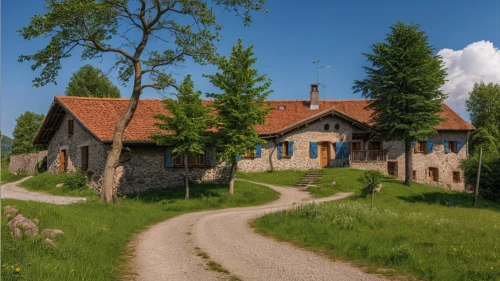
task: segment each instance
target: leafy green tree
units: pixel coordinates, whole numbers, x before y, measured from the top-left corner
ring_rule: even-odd
[[[44,119],[44,115],[35,113],[30,111],[26,111],[26,112],[20,115],[16,120],[16,125],[14,129],[13,134],[14,139],[12,145],[12,153],[15,154],[28,153],[43,150],[43,147],[38,145],[33,145],[33,141]]]
[[[27,40],[38,38],[49,38],[48,45],[34,54],[20,56],[19,62],[33,61],[32,70],[41,69],[40,75],[32,82],[35,87],[57,82],[56,78],[61,68],[61,60],[70,57],[74,51],[81,51],[81,59],[93,59],[114,54],[114,64],[118,70],[118,78],[121,83],[133,83],[130,100],[127,108],[117,122],[115,126],[112,145],[106,161],[100,202],[119,202],[113,187],[113,179],[123,145],[122,140],[124,132],[134,115],[141,94],[145,89],[150,88],[162,91],[170,87],[175,87],[176,82],[172,75],[172,68],[183,64],[187,56],[196,63],[204,64],[213,62],[216,55],[215,41],[219,40],[222,26],[217,23],[216,15],[222,10],[232,11],[242,18],[245,25],[250,25],[252,11],[264,11],[263,6],[266,0],[217,0],[208,2],[200,0],[181,1],[163,0],[46,0],[46,13],[34,15],[29,24],[20,30],[20,34]],[[152,39],[158,43],[154,45],[149,44]]]
[[[480,147],[489,153],[500,153],[500,146],[498,146],[497,141],[500,137],[500,85],[491,83],[487,84],[482,82],[475,84],[473,89],[469,94],[469,98],[466,102],[466,107],[470,115],[472,123],[477,129],[471,134],[471,152],[478,152]]]
[[[369,107],[374,110],[373,119],[376,123],[376,130],[384,140],[403,140],[405,151],[405,184],[409,186],[412,182],[412,141],[420,139],[424,139],[436,132],[435,126],[444,120],[436,114],[442,110],[441,103],[447,96],[438,89],[444,84],[446,74],[443,62],[440,57],[433,55],[435,49],[428,44],[428,38],[416,23],[408,25],[399,22],[391,27],[391,33],[386,36],[386,42],[373,44],[371,48],[374,54],[364,54],[373,67],[363,67],[367,75],[365,79],[360,81],[356,80],[353,86],[355,93],[361,92],[364,97],[371,99]]]
[[[237,45],[233,46],[230,59],[222,57],[218,63],[218,68],[219,72],[213,75],[203,75],[209,78],[212,84],[220,89],[223,93],[216,93],[206,94],[214,99],[213,106],[218,113],[216,117],[216,124],[218,124],[218,131],[216,141],[217,147],[222,151],[219,154],[220,159],[231,163],[231,171],[229,192],[233,195],[234,189],[234,177],[237,166],[237,156],[244,155],[247,149],[254,149],[256,144],[263,143],[254,127],[256,124],[263,124],[270,109],[266,105],[266,97],[273,91],[268,89],[271,84],[271,80],[264,75],[259,75],[257,70],[251,67],[257,61],[253,56],[253,45],[245,49],[240,38]]]
[[[13,139],[3,135],[1,135],[1,158],[3,159],[12,151],[12,147]]]
[[[75,72],[71,78],[66,89],[65,95],[70,96],[93,97],[103,98],[119,98],[121,97],[119,89],[116,86],[112,84],[108,77],[99,69],[87,64]]]
[[[177,100],[170,98],[164,100],[165,106],[170,112],[171,116],[163,114],[156,114],[155,118],[161,122],[154,125],[167,132],[165,133],[158,132],[152,134],[151,139],[155,140],[158,145],[165,146],[173,146],[174,148],[172,152],[174,157],[183,157],[183,161],[185,170],[185,183],[186,193],[185,198],[189,200],[188,155],[197,154],[204,154],[206,145],[209,140],[206,130],[209,124],[209,107],[204,106],[200,97],[202,92],[194,92],[194,84],[189,74],[180,85]]]

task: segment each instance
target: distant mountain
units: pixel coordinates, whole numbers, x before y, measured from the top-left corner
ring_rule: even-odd
[[[9,137],[2,135],[1,136],[1,156],[2,158],[6,155],[11,152],[12,148],[13,139],[9,138]]]

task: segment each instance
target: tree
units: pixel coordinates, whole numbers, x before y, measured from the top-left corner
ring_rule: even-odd
[[[185,181],[186,193],[185,198],[189,199],[188,157],[188,155],[204,154],[206,145],[209,139],[206,130],[209,123],[208,114],[210,109],[203,105],[201,98],[201,91],[194,92],[194,84],[189,74],[180,85],[177,100],[170,98],[164,100],[165,106],[170,112],[171,116],[163,114],[156,114],[155,117],[162,123],[154,123],[159,128],[168,132],[166,133],[153,133],[151,138],[156,141],[157,145],[166,146],[174,146],[172,153],[174,157],[182,157],[185,170]]]
[[[441,103],[447,96],[438,89],[444,84],[446,74],[443,62],[440,57],[433,55],[434,48],[428,44],[428,38],[416,23],[408,25],[399,22],[391,27],[391,33],[386,36],[386,42],[373,44],[371,48],[374,54],[363,54],[372,65],[372,67],[363,67],[367,75],[365,79],[360,81],[356,80],[353,86],[355,93],[361,92],[363,97],[371,99],[368,106],[374,111],[372,118],[376,122],[375,129],[384,140],[403,140],[405,151],[405,184],[409,186],[412,182],[412,141],[420,139],[424,139],[433,134],[437,133],[435,126],[444,120],[436,114],[442,110]]]
[[[477,129],[471,134],[471,151],[475,152],[479,151],[479,148],[482,148],[490,153],[500,153],[500,148],[497,144],[496,140],[500,139],[500,85],[491,83],[488,84],[482,83],[475,83],[473,89],[469,94],[469,98],[466,102],[466,107],[470,115],[472,123]]]
[[[44,119],[44,115],[35,113],[30,111],[26,111],[26,112],[20,115],[16,120],[16,125],[14,129],[13,134],[14,139],[12,145],[12,153],[15,154],[28,153],[43,150],[43,147],[38,145],[33,145],[33,141]]]
[[[69,57],[73,51],[81,50],[81,59],[97,59],[107,54],[115,55],[115,66],[118,71],[118,79],[123,83],[133,82],[130,100],[126,109],[115,125],[112,145],[106,161],[100,202],[119,202],[113,187],[113,178],[122,148],[122,137],[136,110],[141,93],[146,89],[150,88],[160,91],[175,86],[176,82],[169,68],[181,65],[188,56],[196,63],[205,64],[213,62],[216,55],[215,41],[219,40],[222,27],[216,20],[217,8],[233,11],[242,18],[245,25],[251,24],[251,11],[264,11],[263,6],[266,0],[214,0],[209,4],[201,0],[180,1],[162,0],[62,0],[58,1],[46,0],[46,13],[33,16],[30,23],[19,32],[27,40],[35,38],[50,38],[48,45],[33,55],[20,55],[19,62],[34,61],[32,69],[41,69],[40,75],[32,81],[35,87],[43,86],[49,83],[56,83],[56,78],[61,67],[61,60]],[[152,45],[148,43],[154,39],[160,44]]]
[[[266,105],[265,99],[273,91],[268,89],[271,84],[271,80],[264,75],[259,76],[257,70],[251,67],[257,61],[253,56],[253,45],[245,49],[240,38],[237,45],[233,46],[230,59],[222,57],[217,64],[219,72],[213,75],[203,75],[209,79],[212,84],[220,89],[223,93],[213,93],[206,95],[213,98],[213,107],[217,111],[216,122],[218,129],[216,144],[221,151],[218,156],[222,159],[231,163],[230,183],[229,191],[232,196],[234,190],[234,177],[237,166],[237,157],[245,154],[248,149],[254,149],[256,144],[263,143],[254,127],[256,124],[263,124],[270,109]]]
[[[119,98],[121,97],[119,89],[114,85],[111,82],[108,77],[105,76],[103,72],[99,69],[87,64],[75,72],[71,78],[66,89],[65,95],[70,96],[93,97],[104,98]]]

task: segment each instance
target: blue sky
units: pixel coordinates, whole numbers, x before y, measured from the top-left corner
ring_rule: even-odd
[[[471,61],[467,60],[468,65],[460,65],[464,60],[460,60],[461,52],[472,53],[473,61],[476,55],[484,60],[478,60],[474,69],[483,68],[481,64],[490,64],[489,74],[468,76],[462,80],[453,80],[447,89],[453,92],[449,100],[455,110],[468,120],[463,107],[463,100],[470,83],[485,79],[500,83],[500,68],[494,60],[498,59],[500,64],[500,0],[461,1],[457,0],[417,1],[356,1],[318,0],[302,1],[268,0],[266,7],[270,12],[266,14],[254,14],[251,27],[244,27],[240,19],[231,14],[218,14],[219,21],[224,27],[218,49],[221,54],[228,55],[233,44],[241,36],[245,45],[253,44],[257,61],[256,66],[262,74],[267,74],[273,81],[271,99],[308,99],[310,84],[316,81],[315,60],[320,60],[320,65],[332,65],[327,69],[322,70],[319,75],[320,83],[326,84],[326,94],[321,87],[321,99],[358,99],[362,96],[353,94],[351,88],[354,80],[365,77],[361,67],[368,64],[361,53],[370,51],[370,45],[383,40],[391,25],[398,21],[419,23],[437,52],[443,49],[449,49],[449,64],[460,66],[457,71],[462,74]],[[50,85],[39,88],[32,87],[32,80],[39,72],[31,70],[29,63],[18,63],[18,57],[22,54],[31,54],[44,47],[45,40],[24,41],[16,31],[28,24],[31,16],[44,11],[44,1],[12,1],[4,0],[1,7],[1,125],[2,133],[11,137],[16,118],[27,110],[46,114],[54,95],[62,95],[72,73],[88,62],[106,71],[111,67],[112,56],[99,61],[81,61],[78,53],[64,62],[57,81],[59,85]],[[196,88],[204,92],[216,91],[201,74],[215,72],[214,66],[200,66],[189,63],[185,67],[174,70],[180,80],[188,73],[192,74]],[[159,94],[153,90],[144,92],[143,98],[160,98]],[[120,87],[123,97],[130,97],[131,87]],[[110,72],[110,78],[117,85],[116,73]],[[489,44],[470,44],[487,40]],[[468,45],[473,52],[464,52]]]

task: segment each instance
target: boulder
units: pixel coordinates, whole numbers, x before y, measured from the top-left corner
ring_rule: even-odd
[[[56,185],[56,188],[62,188],[64,184],[65,183],[60,183]]]
[[[52,238],[54,238],[60,235],[62,235],[65,233],[61,230],[57,229],[44,229],[41,233],[41,235],[46,236]]]
[[[48,245],[54,247],[56,246],[55,242],[52,240],[48,238],[45,238],[43,242]]]
[[[4,208],[4,216],[7,217],[7,218],[16,216],[19,212],[15,207],[9,205]]]
[[[35,223],[34,223],[30,220],[26,218],[21,214],[18,214],[15,218],[8,223],[7,225],[12,231],[15,227],[16,228],[24,229],[24,234],[28,236],[36,236],[39,232],[39,230]]]

